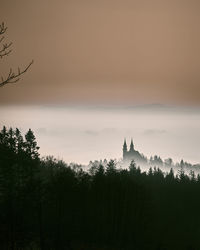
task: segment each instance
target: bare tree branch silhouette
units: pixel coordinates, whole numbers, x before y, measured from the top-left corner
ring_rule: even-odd
[[[21,70],[18,66],[18,70],[17,73],[14,72],[12,68],[10,68],[10,70],[6,77],[1,76],[0,85],[0,87],[2,87],[7,84],[10,83],[14,83],[18,82],[21,78],[21,74],[22,75],[30,68],[34,61],[33,60],[24,68],[26,69]],[[13,43],[12,42],[6,43],[4,43],[5,35],[4,37],[5,32],[6,34],[7,28],[4,23],[3,21],[0,25],[0,59],[2,59],[4,57],[9,55],[12,51],[11,47]]]

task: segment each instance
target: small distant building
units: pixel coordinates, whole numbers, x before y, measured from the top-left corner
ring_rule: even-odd
[[[139,164],[146,163],[147,161],[147,159],[141,154],[137,151],[136,151],[134,147],[133,141],[131,138],[130,148],[128,151],[127,146],[126,139],[124,140],[123,149],[123,162],[128,163],[129,163],[133,160],[137,163],[141,163]]]

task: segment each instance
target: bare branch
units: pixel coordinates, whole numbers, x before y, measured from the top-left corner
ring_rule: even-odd
[[[12,42],[8,43],[10,44],[5,43],[4,45],[3,43],[3,47],[1,51],[0,49],[0,53],[1,53],[7,49],[12,45]]]
[[[2,87],[7,84],[10,83],[15,83],[19,81],[21,77],[30,67],[33,63],[33,60],[32,60],[25,69],[21,71],[19,67],[17,73],[13,72],[12,67],[10,70],[6,78],[2,77],[1,76],[0,83],[0,87]],[[3,21],[0,25],[0,58],[1,60],[4,56],[8,56],[11,53],[12,49],[11,50],[12,42],[8,43],[2,43],[3,39],[4,41],[4,36],[1,37],[1,35],[2,35],[6,32],[7,28],[4,23]]]
[[[3,77],[1,77],[0,86],[1,87],[2,87],[7,84],[10,83],[15,83],[19,81],[20,80],[20,76],[26,72],[30,67],[33,63],[34,61],[32,60],[26,68],[22,71],[21,72],[20,68],[18,68],[18,72],[16,73],[13,72],[12,67],[10,70],[7,77],[6,78],[5,80]]]
[[[12,44],[12,42],[8,43],[10,44],[3,44],[3,47],[0,51],[0,58],[4,57],[5,56],[6,56],[11,53],[12,50],[10,48],[8,51],[8,47],[9,49]]]
[[[1,44],[2,48],[1,50],[0,48],[0,58],[1,58],[10,54],[12,50],[10,48],[12,44],[12,42],[8,43],[4,43],[2,46]],[[0,35],[4,34],[6,32],[7,28],[7,26],[6,28],[3,21],[1,25],[0,23]],[[0,39],[0,43],[4,40],[4,36],[3,35]]]
[[[1,35],[5,33],[7,29],[7,26],[6,28],[3,21],[1,25],[0,23],[0,35]]]
[[[10,51],[6,51],[1,54],[0,53],[0,58],[1,58],[10,54],[12,50],[8,50]]]
[[[3,41],[4,37],[4,36],[0,39],[0,43]]]

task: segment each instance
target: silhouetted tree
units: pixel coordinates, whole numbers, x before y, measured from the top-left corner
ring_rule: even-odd
[[[19,67],[16,74],[11,67],[9,71],[9,72],[6,77],[1,76],[0,85],[0,87],[2,87],[7,84],[10,83],[15,83],[19,81],[21,77],[30,67],[33,63],[33,59],[22,71]],[[6,56],[7,56],[11,53],[12,49],[11,50],[12,42],[6,43],[8,42],[4,42],[5,38],[5,36],[4,36],[7,30],[7,28],[4,23],[3,21],[0,25],[0,59],[2,59]]]
[[[199,249],[200,244],[199,235],[200,217],[199,219],[200,202],[198,198],[200,193],[200,177],[191,172],[189,176],[181,169],[176,177],[172,168],[168,173],[164,173],[157,167],[151,168],[147,173],[141,171],[133,160],[127,169],[117,168],[116,160],[90,162],[91,170],[85,171],[82,165],[72,164],[68,165],[62,161],[51,156],[40,158],[36,139],[31,128],[23,136],[19,129],[15,129],[3,127],[0,133],[0,248],[4,250],[11,249],[15,250],[38,249],[45,250],[50,249],[69,250],[90,249],[141,250],[170,249],[174,250],[191,249]]]

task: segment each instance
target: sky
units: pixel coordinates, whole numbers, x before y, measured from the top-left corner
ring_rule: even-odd
[[[6,76],[10,66],[17,70],[18,65],[23,69],[33,58],[35,63],[19,83],[1,88],[0,93],[0,105],[22,104],[26,105],[67,103],[92,104],[100,103],[125,104],[144,104],[155,103],[196,106],[200,105],[200,32],[199,28],[200,18],[200,2],[196,0],[68,0],[20,0],[16,1],[8,0],[1,0],[1,19],[8,27],[6,39],[13,42],[13,52],[6,58],[0,60],[1,68],[0,75]]]
[[[33,59],[34,63],[18,83],[6,85],[0,89],[0,126],[19,127],[24,132],[32,128],[36,134],[40,149],[41,155],[52,154],[70,162],[88,163],[89,159],[121,158],[121,147],[125,136],[129,141],[132,136],[137,149],[149,157],[157,153],[163,158],[171,157],[176,161],[184,159],[193,163],[200,162],[199,156],[200,140],[199,136],[200,116],[199,110],[200,100],[200,0],[41,0],[1,0],[0,21],[4,21],[8,29],[5,35],[5,42],[13,42],[11,55],[0,59],[0,76],[6,77],[11,66],[16,72],[19,66],[22,70]]]

